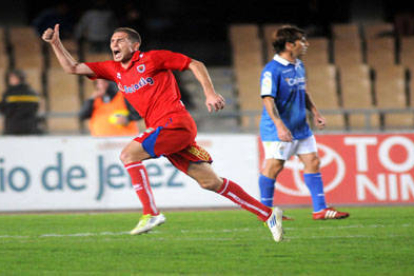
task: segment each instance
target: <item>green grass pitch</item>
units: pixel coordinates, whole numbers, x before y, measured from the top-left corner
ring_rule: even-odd
[[[340,208],[351,212],[351,217],[345,220],[313,221],[310,215],[311,209],[291,209],[284,212],[296,220],[284,222],[285,240],[279,244],[274,242],[268,229],[252,215],[241,210],[176,212],[165,212],[167,222],[150,233],[138,236],[129,236],[126,231],[134,228],[140,214],[130,213],[0,215],[0,275],[268,275],[414,275],[414,206],[408,207],[368,207]]]

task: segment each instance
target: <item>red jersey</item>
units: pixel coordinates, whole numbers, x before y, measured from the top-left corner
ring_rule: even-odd
[[[147,127],[154,126],[159,120],[171,115],[179,113],[188,113],[180,99],[181,95],[174,76],[171,70],[183,70],[187,69],[192,59],[184,55],[164,50],[155,50],[143,53],[139,51],[134,53],[131,63],[126,69],[122,67],[120,62],[109,61],[85,63],[95,74],[97,78],[105,79],[113,81],[117,84],[119,89],[128,101],[138,112],[144,118]]]

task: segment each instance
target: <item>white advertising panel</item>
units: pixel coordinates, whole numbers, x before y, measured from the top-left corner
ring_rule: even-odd
[[[96,210],[142,208],[130,182],[129,177],[118,158],[122,148],[131,140],[127,138],[99,138],[77,136],[73,137],[0,137],[0,211]],[[257,198],[258,194],[257,182],[258,170],[257,137],[253,135],[198,135],[197,142],[209,152],[213,158],[213,166],[219,175],[236,181],[248,192]],[[163,208],[217,207],[234,206],[232,202],[212,192],[201,189],[196,182],[172,166],[166,158],[161,158],[144,161],[158,207]]]

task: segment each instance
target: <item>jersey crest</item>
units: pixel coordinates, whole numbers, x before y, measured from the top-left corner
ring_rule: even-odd
[[[146,69],[146,68],[144,64],[141,64],[136,67],[136,68],[139,73],[144,73]]]

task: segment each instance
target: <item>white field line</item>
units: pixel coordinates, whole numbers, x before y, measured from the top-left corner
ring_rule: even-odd
[[[0,241],[6,239],[19,239],[42,238],[55,238],[78,237],[87,237],[110,236],[116,236],[129,235],[129,232],[100,232],[98,233],[84,233],[62,234],[53,233],[38,235],[31,236],[13,235],[0,235]],[[374,224],[372,225],[353,225],[341,226],[301,227],[285,227],[284,229],[288,231],[303,230],[311,229],[316,230],[329,229],[336,229],[369,228],[381,228],[394,227],[394,225],[386,225]],[[237,228],[233,229],[229,229],[213,230],[208,229],[198,230],[180,230],[181,234],[187,235],[185,234],[222,233],[247,232],[252,232],[257,231],[257,228]],[[289,239],[319,239],[342,238],[374,238],[378,236],[372,235],[356,235],[326,236],[321,234],[317,236],[301,237],[289,237]],[[151,235],[155,235],[162,234],[163,231],[155,230],[150,232]],[[206,240],[230,240],[225,238],[207,238]],[[188,237],[185,239],[192,240],[201,240],[204,238],[192,238]],[[400,237],[404,235],[390,235],[385,235],[388,237]],[[404,224],[399,227],[411,227],[411,224]],[[182,239],[182,236],[178,236],[177,235],[178,239]]]

